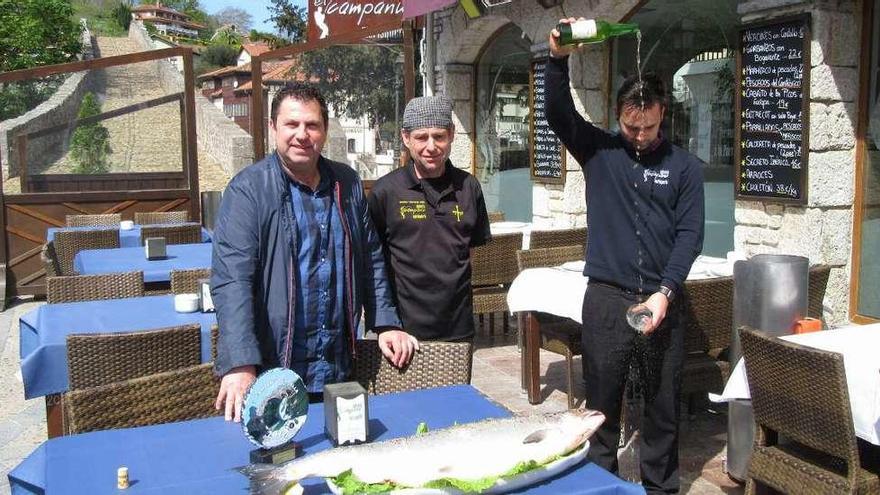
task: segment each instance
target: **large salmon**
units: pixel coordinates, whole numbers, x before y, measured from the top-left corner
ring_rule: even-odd
[[[252,492],[264,494],[278,494],[308,477],[335,478],[349,471],[362,483],[391,483],[396,488],[437,486],[436,480],[457,480],[472,481],[498,478],[525,465],[541,466],[572,452],[584,445],[605,419],[602,413],[592,410],[572,410],[558,413],[485,420],[432,431],[419,435],[360,445],[340,447],[315,453],[278,466],[270,465],[249,465],[241,471],[252,479]]]

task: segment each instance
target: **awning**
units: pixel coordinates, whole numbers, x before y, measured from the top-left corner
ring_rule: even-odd
[[[404,19],[408,19],[434,11],[440,10],[456,3],[459,0],[403,0],[403,4],[404,10],[403,15]]]

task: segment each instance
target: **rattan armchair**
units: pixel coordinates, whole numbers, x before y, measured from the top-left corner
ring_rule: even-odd
[[[693,411],[693,397],[710,392],[721,393],[729,375],[730,368],[728,358],[733,322],[733,276],[698,280],[689,280],[685,282],[684,310],[685,314],[685,355],[681,378],[681,394],[688,399],[689,412]]]
[[[359,382],[370,394],[382,394],[460,384],[469,384],[471,377],[472,355],[472,345],[468,342],[419,342],[420,349],[409,364],[402,369],[395,368],[383,356],[376,340],[356,340],[356,358],[353,364],[354,380]]]
[[[134,223],[140,225],[167,224],[176,224],[187,223],[189,220],[189,215],[187,211],[169,211],[165,212],[134,212]]]
[[[118,228],[114,229],[74,230],[58,230],[52,242],[57,263],[58,275],[76,275],[73,266],[74,257],[79,251],[89,249],[97,249],[118,248],[120,244]]]
[[[565,358],[567,370],[567,386],[568,408],[574,408],[574,374],[573,357],[582,354],[581,325],[569,319],[552,315],[538,313],[536,317],[540,323],[541,333],[541,348],[548,351],[561,355]],[[556,266],[571,261],[576,261],[583,258],[584,252],[581,246],[574,245],[560,247],[523,250],[517,252],[518,267],[520,271],[531,268]]]
[[[211,278],[211,268],[203,268],[201,269],[172,270],[170,276],[171,294],[199,293],[199,279]]]
[[[90,334],[72,334],[67,336],[67,356],[69,379],[69,391],[109,384],[156,373],[197,365],[201,363],[201,328],[197,323],[183,326],[144,331]]]
[[[202,242],[201,224],[195,223],[183,223],[174,225],[163,225],[143,226],[141,229],[141,245],[144,244],[145,239],[153,237],[164,237],[166,245],[179,244],[196,244]]]
[[[89,227],[110,226],[114,226],[118,227],[122,219],[120,212],[111,214],[90,214],[66,215],[66,225],[69,227]]]
[[[504,312],[503,321],[504,331],[507,332],[507,315],[508,309],[506,297],[509,286],[518,273],[516,253],[522,247],[522,233],[512,233],[493,236],[492,242],[475,248],[471,250],[473,311],[477,315],[489,314],[489,334],[493,332],[494,323],[493,312]]]
[[[581,247],[582,254],[585,249],[587,238],[587,228],[580,228],[553,230],[532,230],[530,234],[529,249],[536,249],[576,245]]]
[[[113,299],[135,297],[140,297],[144,295],[144,287],[143,272],[139,271],[92,275],[64,276],[53,276],[47,277],[47,300],[48,304]]]
[[[809,268],[808,279],[808,307],[807,316],[819,319],[823,319],[823,306],[826,289],[831,269],[831,265],[815,265]]]
[[[743,326],[740,333],[756,427],[756,436],[747,475],[746,494],[753,494],[766,487],[785,493],[812,494],[853,493],[880,493],[880,481],[876,475],[861,468],[849,398],[843,358],[841,354],[816,349],[785,341]],[[788,440],[784,443],[777,443],[779,435]]]
[[[488,218],[490,223],[499,222],[501,222],[505,220],[505,213],[502,211],[490,211],[492,212],[488,212]]]
[[[208,417],[219,415],[213,406],[219,389],[219,379],[215,376],[212,363],[198,365],[70,392],[64,396],[64,408],[67,432],[72,434],[105,429],[134,427]]]

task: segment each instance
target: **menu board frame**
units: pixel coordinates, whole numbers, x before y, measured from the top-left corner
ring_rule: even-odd
[[[736,200],[772,202],[794,205],[808,205],[809,133],[810,94],[811,28],[811,17],[810,12],[742,25],[740,29],[736,53],[735,92],[735,140],[734,153],[735,175],[734,192]],[[801,149],[799,177],[800,198],[790,198],[774,194],[742,194],[742,178],[745,168],[743,164],[743,113],[744,69],[743,60],[745,45],[743,38],[748,31],[798,22],[804,30],[801,54],[802,75],[801,80]]]
[[[535,131],[536,127],[536,102],[535,83],[536,65],[541,63],[548,64],[547,56],[533,59],[530,63],[529,78],[529,153],[530,178],[534,181],[552,184],[565,184],[567,163],[565,146],[560,142],[558,143],[560,158],[560,172],[558,176],[554,176],[536,175],[535,153],[536,137]]]

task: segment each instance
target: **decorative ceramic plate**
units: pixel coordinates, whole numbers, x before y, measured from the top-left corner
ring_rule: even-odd
[[[484,494],[502,494],[529,486],[558,475],[582,462],[586,457],[589,447],[589,440],[581,448],[566,456],[539,468],[531,470],[508,479],[500,479],[493,486],[482,492]],[[455,489],[409,488],[387,492],[391,495],[461,495],[465,493]],[[339,495],[343,494],[342,490],[334,484],[328,478],[326,482],[332,493]]]
[[[307,392],[303,381],[296,372],[285,368],[273,368],[261,374],[245,393],[242,410],[242,427],[247,438],[254,444],[262,448],[272,448],[290,442],[305,422],[309,405]]]

